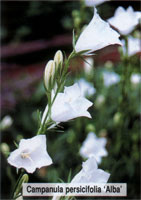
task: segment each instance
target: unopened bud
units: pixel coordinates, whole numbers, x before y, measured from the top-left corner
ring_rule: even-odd
[[[105,102],[105,98],[104,95],[100,94],[99,96],[98,94],[96,101],[95,100],[95,105],[97,108],[101,107],[104,103]]]
[[[28,183],[29,178],[28,174],[24,174],[21,179],[21,182],[24,183]]]
[[[122,119],[122,114],[119,112],[117,112],[114,116],[113,120],[116,125],[119,124]]]
[[[86,132],[95,132],[95,130],[96,130],[94,125],[92,124],[88,124],[86,127]]]
[[[10,151],[9,147],[6,143],[2,143],[0,146],[1,152],[5,155],[7,155]]]
[[[45,88],[48,90],[50,90],[51,87],[53,87],[54,78],[55,72],[55,62],[52,60],[50,60],[47,64],[45,68],[44,76],[44,80]]]
[[[108,60],[105,64],[105,67],[108,69],[112,69],[113,67],[113,62],[109,61]]]
[[[58,50],[55,55],[54,58],[55,63],[58,68],[59,64],[62,64],[63,62],[63,55],[61,50]]]
[[[11,116],[8,115],[4,117],[0,123],[0,130],[5,130],[9,128],[12,124],[13,122],[13,118],[12,120]]]

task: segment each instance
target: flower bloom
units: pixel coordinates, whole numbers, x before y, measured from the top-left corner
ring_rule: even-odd
[[[18,149],[10,153],[10,155],[8,158],[8,163],[13,166],[17,168],[24,168],[28,173],[32,173],[37,169],[35,168],[40,168],[44,166],[47,166],[52,164],[52,160],[46,150],[46,136],[44,135],[39,135],[29,139],[23,139],[20,141]]]
[[[101,159],[103,156],[107,156],[107,154],[108,154],[106,149],[105,148],[107,142],[106,138],[102,137],[104,138],[99,138],[92,132],[90,132],[87,137],[85,141],[83,143],[82,147],[80,149],[80,155],[84,158],[88,158],[92,156],[94,156],[99,164],[100,162],[101,164]]]
[[[139,21],[139,19],[141,16],[141,12],[134,12],[133,8],[130,6],[129,6],[126,11],[123,7],[118,7],[115,12],[114,16],[109,19],[108,20],[109,23],[114,27],[123,35],[127,35],[133,31],[136,25],[138,25]]]
[[[72,180],[71,183],[107,183],[108,180],[110,176],[111,175],[103,170],[99,169],[98,170],[98,166],[95,158],[93,157],[94,156],[90,157],[87,161],[83,162],[81,171],[77,174],[75,176]]]
[[[83,116],[90,118],[91,118],[91,116],[87,110],[91,105],[92,107],[92,102],[91,102],[85,98],[81,95],[81,90],[76,82],[75,84],[69,87],[65,87],[64,92],[65,93],[58,93],[56,98],[52,106],[51,111],[51,117],[53,121],[58,122],[65,122],[72,119]]]
[[[94,8],[94,15],[92,19],[88,25],[80,35],[76,43],[75,47],[75,51],[78,52],[85,50],[90,50],[87,52],[83,54],[87,55],[90,54],[92,52],[100,49],[113,44],[117,44],[121,45],[119,38],[120,35],[114,30],[112,29],[108,23],[101,19],[97,12],[96,8]]]
[[[112,72],[104,71],[103,74],[104,84],[107,88],[108,87],[119,82],[120,80],[120,76],[114,72]]]
[[[139,38],[135,38],[131,36],[129,36],[128,39],[128,55],[131,56],[136,54],[140,52],[141,52],[141,40]],[[122,40],[123,47],[123,51],[126,52],[125,46],[125,42],[126,41]]]
[[[103,3],[109,1],[107,0],[85,0],[85,2],[86,6],[90,7],[97,6]]]
[[[137,84],[141,83],[141,75],[139,74],[132,74],[130,79],[133,84]]]
[[[95,94],[96,90],[91,83],[87,82],[85,79],[81,78],[81,80],[80,78],[78,82],[77,82],[79,86],[81,91],[81,95],[84,96],[93,96],[91,95]]]

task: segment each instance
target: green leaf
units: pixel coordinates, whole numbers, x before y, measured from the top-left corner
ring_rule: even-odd
[[[75,36],[75,32],[73,28],[73,37],[72,44],[74,50],[75,48],[76,39]]]
[[[58,178],[58,182],[59,180],[62,184],[63,183],[65,182],[60,178]]]
[[[13,142],[17,148],[19,147],[17,143],[14,141]]]
[[[71,168],[69,173],[67,182],[70,183],[71,181],[71,174],[72,176]]]
[[[38,127],[40,127],[41,122],[41,118],[42,112],[38,110],[37,111],[37,117],[38,123]]]

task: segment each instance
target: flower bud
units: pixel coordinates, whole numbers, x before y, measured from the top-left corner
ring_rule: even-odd
[[[5,155],[10,152],[9,146],[5,143],[2,143],[0,146],[1,152]]]
[[[122,119],[122,114],[119,112],[115,113],[115,114],[113,118],[114,124],[117,125],[119,124]]]
[[[12,124],[13,122],[13,118],[12,120],[11,116],[8,115],[4,117],[0,123],[0,130],[5,130],[9,128]]]
[[[58,67],[58,65],[63,63],[63,55],[61,51],[62,50],[58,50],[55,55],[54,57],[54,61],[57,67]]]
[[[46,89],[49,90],[53,87],[54,78],[55,72],[55,62],[52,60],[50,60],[47,64],[45,68],[44,75],[44,84]]]
[[[105,100],[105,99],[104,95],[100,94],[101,95],[98,95],[95,102],[95,106],[98,108],[99,108],[104,104]]]
[[[24,183],[28,183],[29,178],[28,174],[24,174],[21,179],[21,182]]]

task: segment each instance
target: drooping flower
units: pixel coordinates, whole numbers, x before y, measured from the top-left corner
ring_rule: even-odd
[[[139,18],[141,18],[141,12],[135,12],[131,6],[129,6],[126,11],[123,7],[118,7],[115,12],[114,16],[109,19],[108,20],[109,23],[114,27],[123,35],[127,35],[133,31],[136,26],[139,22]]]
[[[99,138],[94,134],[96,133],[90,132],[87,137],[83,143],[81,148],[80,149],[80,155],[84,158],[88,158],[92,156],[94,156],[96,159],[98,163],[102,163],[101,162],[103,156],[107,156],[107,154],[108,154],[106,149],[105,148],[107,142],[106,138],[102,137],[104,138]]]
[[[103,74],[104,84],[107,88],[108,87],[119,82],[120,81],[120,77],[117,73],[113,72],[104,71]]]
[[[85,2],[86,6],[90,7],[97,6],[103,3],[109,1],[107,0],[85,0]]]
[[[77,81],[77,82],[79,86],[81,91],[81,95],[84,96],[93,96],[91,95],[95,94],[96,90],[91,83],[88,82],[84,79],[82,78]]]
[[[87,161],[83,162],[81,171],[77,174],[75,176],[72,180],[71,183],[107,183],[108,180],[110,176],[111,175],[103,170],[99,169],[98,170],[98,166],[95,158],[93,157],[94,156],[90,157]]]
[[[81,91],[77,83],[75,83],[75,84],[69,87],[65,87],[64,92],[65,93],[58,93],[56,98],[52,106],[51,111],[51,117],[53,121],[58,122],[65,122],[72,119],[83,116],[90,118],[91,118],[91,116],[87,109],[94,104],[82,96]]]
[[[20,141],[18,149],[10,153],[10,155],[8,158],[8,163],[13,166],[19,169],[20,168],[24,168],[28,173],[32,173],[37,169],[35,168],[40,168],[44,166],[48,166],[52,164],[52,160],[46,150],[46,136],[44,135],[39,135],[29,139],[23,139]]]
[[[95,51],[110,45],[117,44],[121,45],[119,38],[120,35],[114,30],[112,29],[108,23],[101,19],[99,15],[97,14],[97,10],[98,9],[94,8],[94,15],[92,19],[88,25],[80,35],[76,43],[75,47],[75,51],[78,52],[85,50],[90,50],[83,55],[87,55]]]
[[[139,74],[132,74],[130,79],[133,84],[137,84],[141,83],[141,75]]]
[[[139,38],[135,38],[131,36],[129,36],[128,39],[128,55],[131,56],[136,54],[140,52],[141,52],[141,40]],[[125,42],[123,39],[122,41],[124,54],[126,51],[125,46]]]

